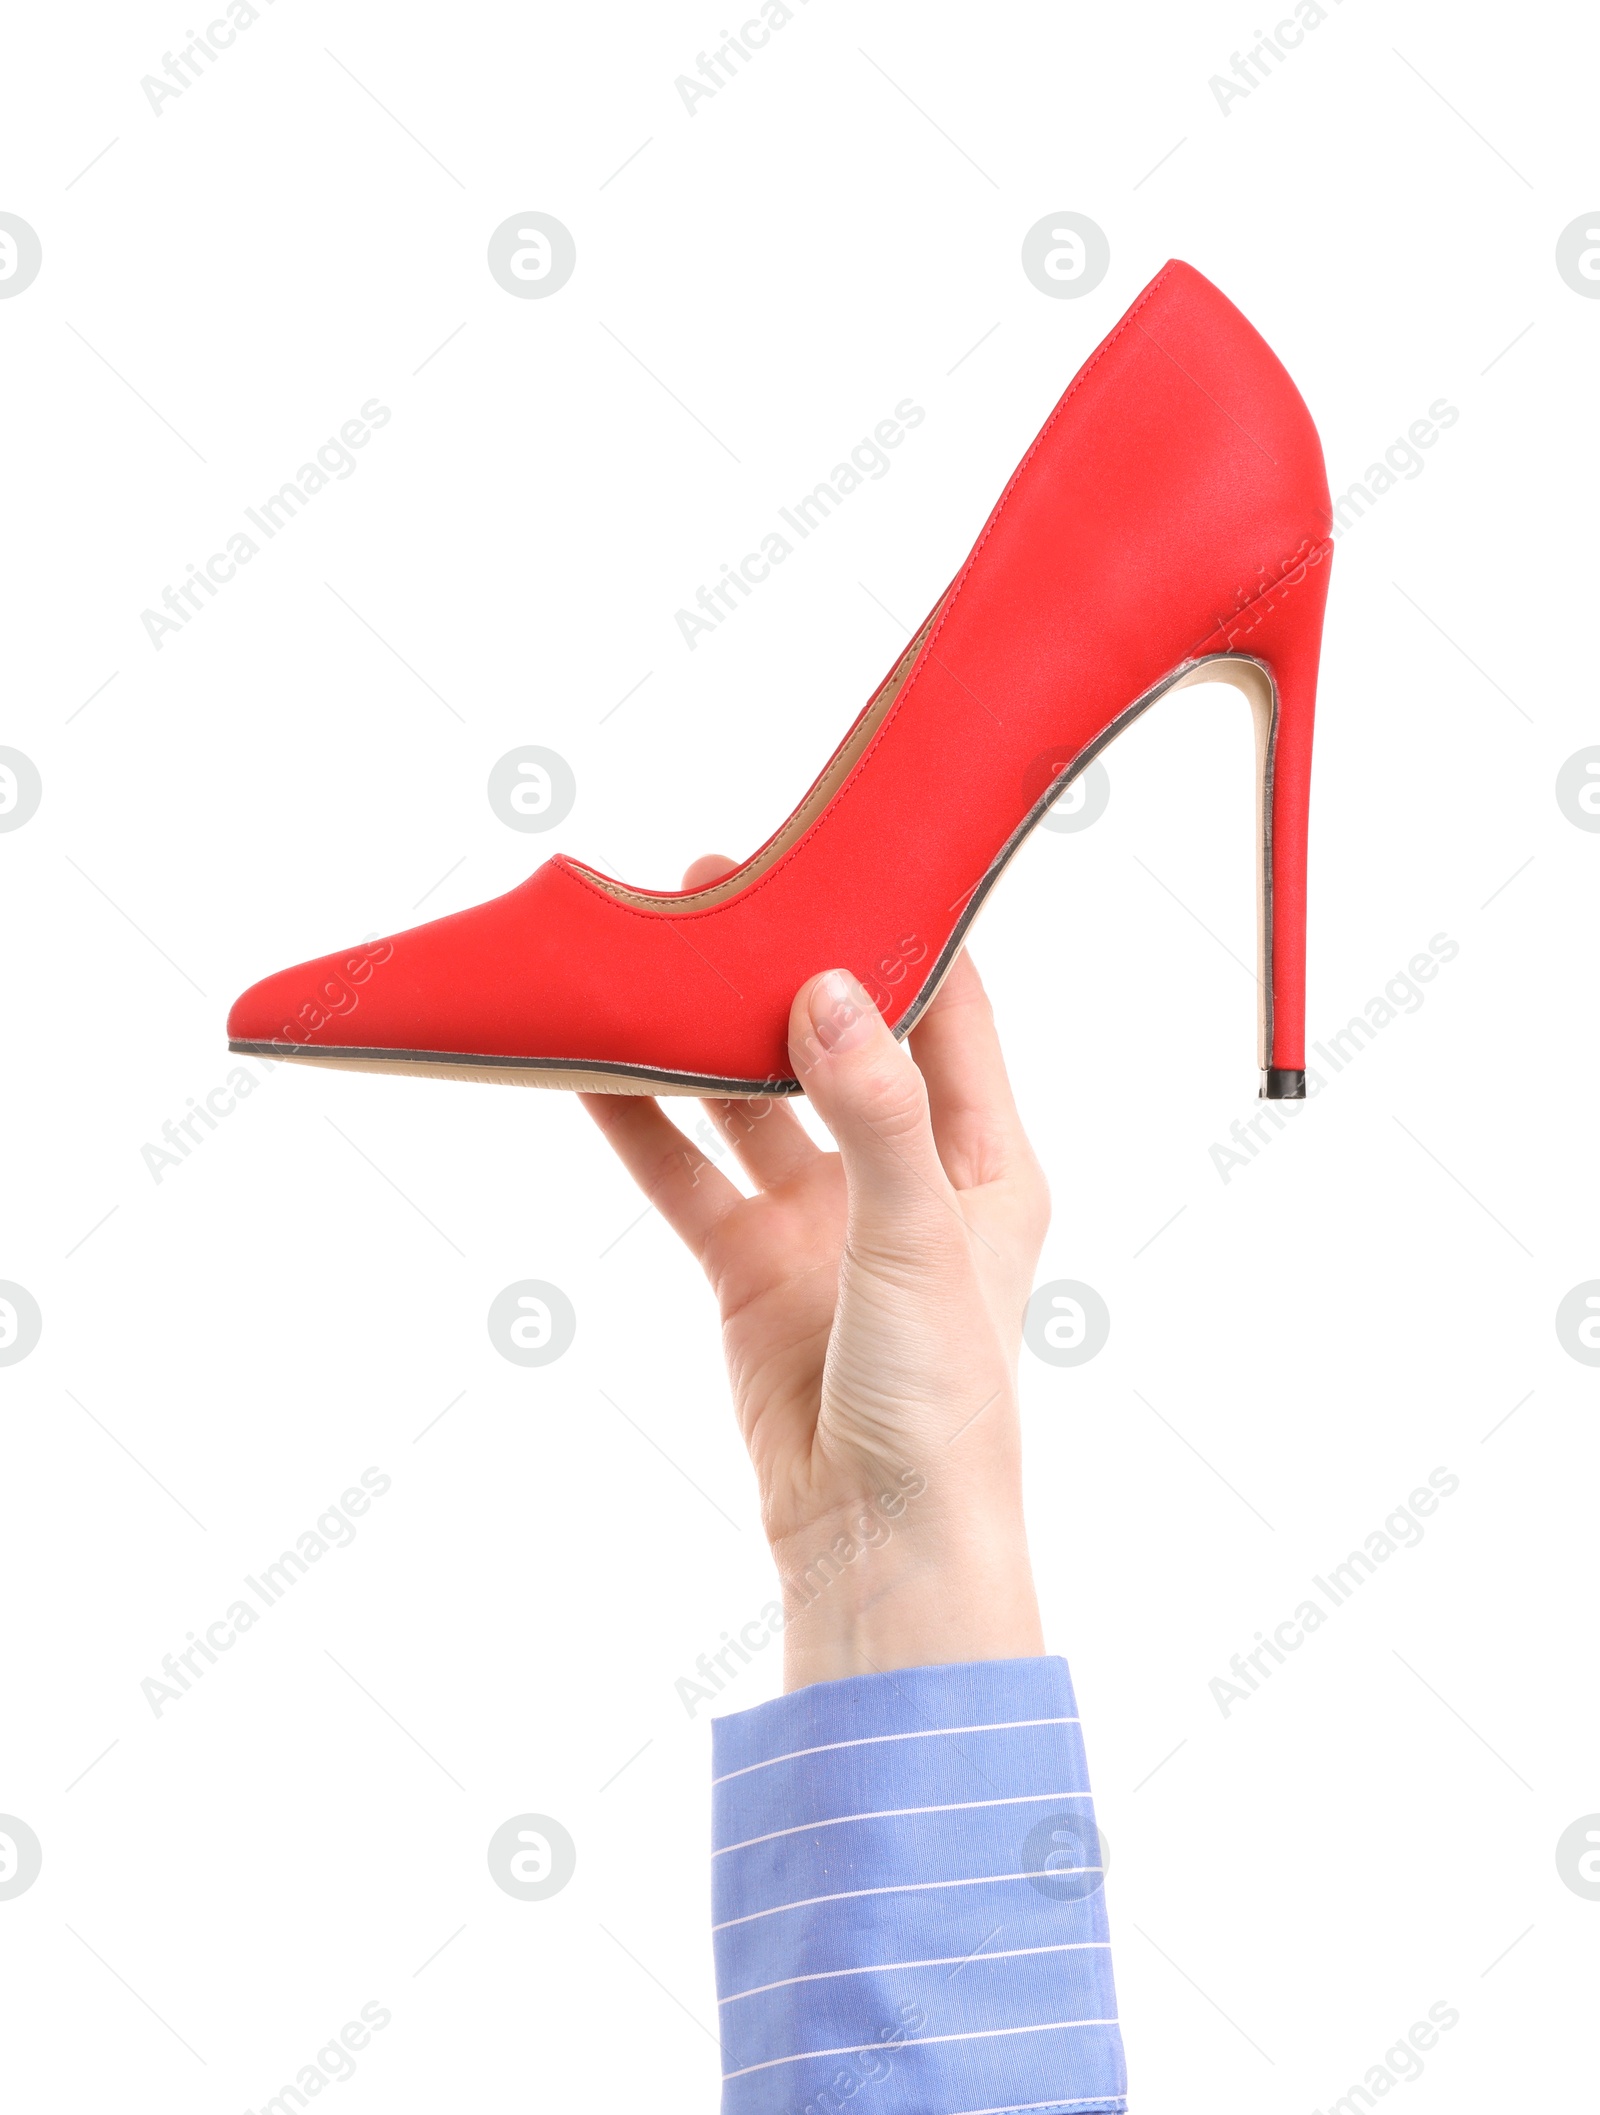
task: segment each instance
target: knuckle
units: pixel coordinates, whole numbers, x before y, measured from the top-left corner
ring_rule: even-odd
[[[923,1077],[909,1059],[897,1053],[886,1062],[875,1066],[860,1084],[853,1111],[857,1120],[890,1144],[918,1137],[929,1130],[929,1105]]]

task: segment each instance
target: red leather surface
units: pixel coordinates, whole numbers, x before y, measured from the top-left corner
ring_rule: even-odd
[[[1142,694],[1194,656],[1235,647],[1273,664],[1282,698],[1274,798],[1276,1066],[1302,1064],[1304,845],[1317,650],[1327,578],[1328,493],[1317,432],[1290,378],[1252,326],[1204,277],[1177,261],[1164,268],[1069,386],[994,509],[896,703],[843,786],[810,828],[765,874],[722,904],[680,912],[620,903],[573,861],[555,857],[509,894],[363,951],[325,957],[269,977],[239,998],[227,1023],[234,1040],[628,1064],[742,1080],[789,1077],[785,1030],[792,995],[811,974],[840,964],[854,970],[897,1022],[917,997],[978,883],[1040,794],[1039,752],[1075,756]]]

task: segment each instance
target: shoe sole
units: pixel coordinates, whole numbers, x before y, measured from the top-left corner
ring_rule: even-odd
[[[938,993],[990,895],[1015,854],[1063,791],[1129,726],[1159,700],[1184,687],[1218,680],[1242,691],[1251,707],[1255,727],[1257,772],[1258,1035],[1265,1094],[1271,1046],[1272,873],[1271,852],[1272,773],[1278,718],[1277,685],[1265,661],[1225,652],[1182,665],[1127,708],[1065,767],[1015,830],[976,887],[922,989],[893,1031],[898,1040],[909,1034]],[[753,1080],[575,1059],[520,1058],[431,1051],[391,1051],[359,1047],[293,1045],[282,1041],[229,1040],[230,1052],[336,1070],[400,1074],[590,1093],[740,1099],[801,1095],[801,1084],[790,1078]]]

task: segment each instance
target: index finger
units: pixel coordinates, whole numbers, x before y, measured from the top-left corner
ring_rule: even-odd
[[[950,1181],[959,1190],[998,1180],[1032,1157],[1007,1074],[990,1001],[967,951],[963,949],[910,1036],[912,1053],[926,1080],[936,1143]]]

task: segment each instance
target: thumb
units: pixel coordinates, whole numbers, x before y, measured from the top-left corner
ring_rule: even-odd
[[[908,1049],[896,1041],[863,986],[846,970],[831,970],[811,980],[797,995],[791,1011],[788,1046],[797,1077],[840,1148],[854,1210],[890,1218],[902,1229],[906,1220],[948,1219],[955,1201],[934,1142],[925,1082]]]

